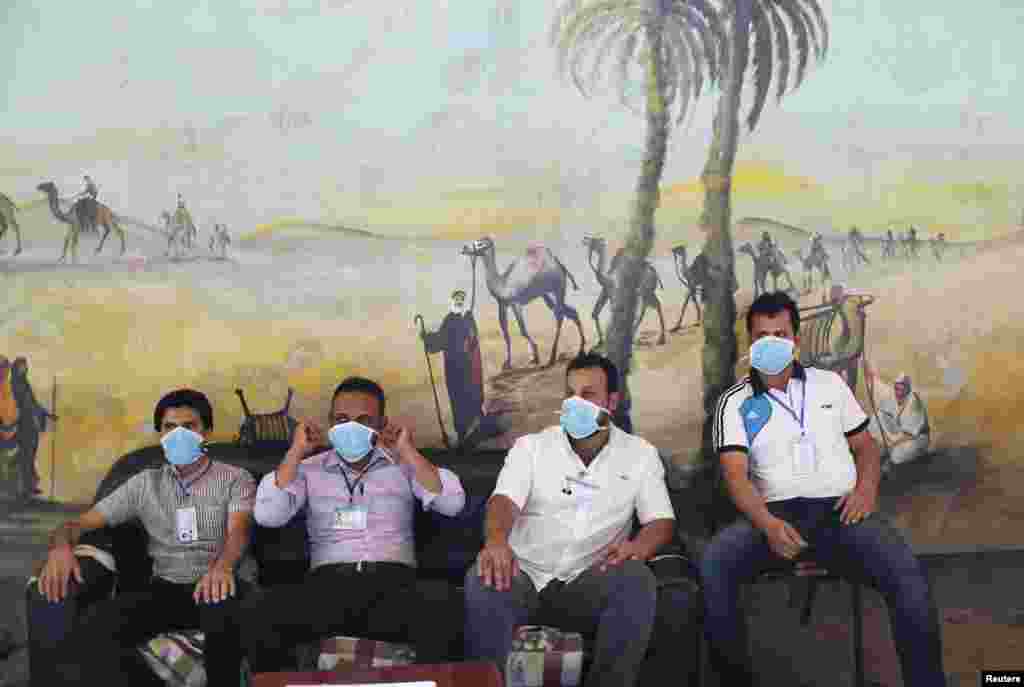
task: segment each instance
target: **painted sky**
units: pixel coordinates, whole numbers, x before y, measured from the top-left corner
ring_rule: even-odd
[[[315,185],[330,168],[340,183],[375,175],[396,186],[412,185],[425,174],[465,181],[523,174],[557,160],[584,176],[590,171],[610,183],[632,178],[641,154],[643,121],[615,106],[613,98],[584,99],[554,75],[554,55],[546,40],[554,2],[423,0],[377,3],[360,0],[282,0],[68,3],[52,0],[4,2],[0,24],[0,76],[4,84],[0,138],[20,143],[73,141],[102,129],[192,127],[201,142],[224,139],[230,129],[248,121],[248,134],[231,144],[231,156],[257,166],[270,159],[261,175],[298,176]],[[1024,56],[1019,37],[1024,8],[1007,0],[932,3],[921,0],[823,0],[833,43],[827,63],[813,70],[801,90],[770,110],[743,153],[782,157],[814,178],[844,177],[854,155],[880,157],[921,146],[932,149],[971,145],[1000,155],[1023,138],[1014,118],[1024,102],[1012,85]],[[667,178],[693,178],[704,160],[712,101],[705,98],[687,127],[674,133]],[[287,136],[271,127],[275,115],[295,125]],[[129,173],[96,161],[106,178]],[[57,170],[69,176],[80,174],[93,161],[82,161],[82,168]]]

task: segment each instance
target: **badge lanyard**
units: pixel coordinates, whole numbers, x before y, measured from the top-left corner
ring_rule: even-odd
[[[191,487],[197,483],[209,470],[212,466],[212,460],[210,460],[205,468],[201,472],[188,482],[187,486],[181,480],[175,469],[174,472],[174,478],[180,495],[183,500],[190,495]]]
[[[802,385],[802,393],[800,413],[798,416],[793,408],[785,402],[770,390],[768,392],[770,397],[778,403],[783,409],[787,411],[800,426],[801,434],[801,438],[806,437],[805,418],[807,384],[805,381]],[[787,387],[787,396],[792,403],[792,399],[789,395],[789,391]]]
[[[362,480],[379,461],[379,458],[375,458],[356,478],[354,482],[350,481],[345,466],[339,466],[342,475],[345,481],[349,494],[349,503],[352,503],[356,487],[360,487],[360,493],[365,495],[365,485],[361,484]]]

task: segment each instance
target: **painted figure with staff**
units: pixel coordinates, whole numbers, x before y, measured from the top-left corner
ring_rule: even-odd
[[[464,445],[468,437],[478,429],[483,415],[484,390],[483,385],[483,373],[478,330],[473,313],[466,306],[466,293],[457,289],[450,297],[449,311],[438,330],[430,332],[421,329],[420,336],[428,354],[443,352],[446,384],[459,445]]]

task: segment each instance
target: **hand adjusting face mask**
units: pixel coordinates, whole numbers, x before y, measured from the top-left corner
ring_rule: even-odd
[[[751,366],[763,374],[776,375],[782,372],[793,360],[793,353],[795,345],[794,340],[771,336],[765,336],[754,342],[750,348],[750,354]]]
[[[341,458],[347,462],[354,463],[365,457],[374,447],[374,437],[378,432],[355,421],[347,421],[333,426],[328,433],[328,438],[332,446]]]
[[[598,419],[601,413],[607,410],[589,401],[577,396],[572,396],[563,401],[560,417],[560,425],[572,438],[577,440],[586,438],[601,430],[608,429],[598,424]]]
[[[173,465],[178,466],[190,465],[198,460],[203,453],[204,438],[199,434],[180,425],[162,437],[161,442],[167,461]]]

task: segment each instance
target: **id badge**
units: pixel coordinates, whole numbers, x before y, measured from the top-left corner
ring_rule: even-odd
[[[368,510],[365,505],[355,505],[351,504],[346,506],[335,509],[335,516],[334,529],[341,530],[357,530],[361,531],[367,529],[367,522]]]
[[[804,435],[793,443],[793,471],[795,475],[806,475],[816,471],[816,458],[814,444],[812,437],[808,435]]]
[[[198,540],[197,521],[197,514],[195,506],[191,507],[184,507],[176,509],[176,529],[178,541],[182,543],[191,543]]]

